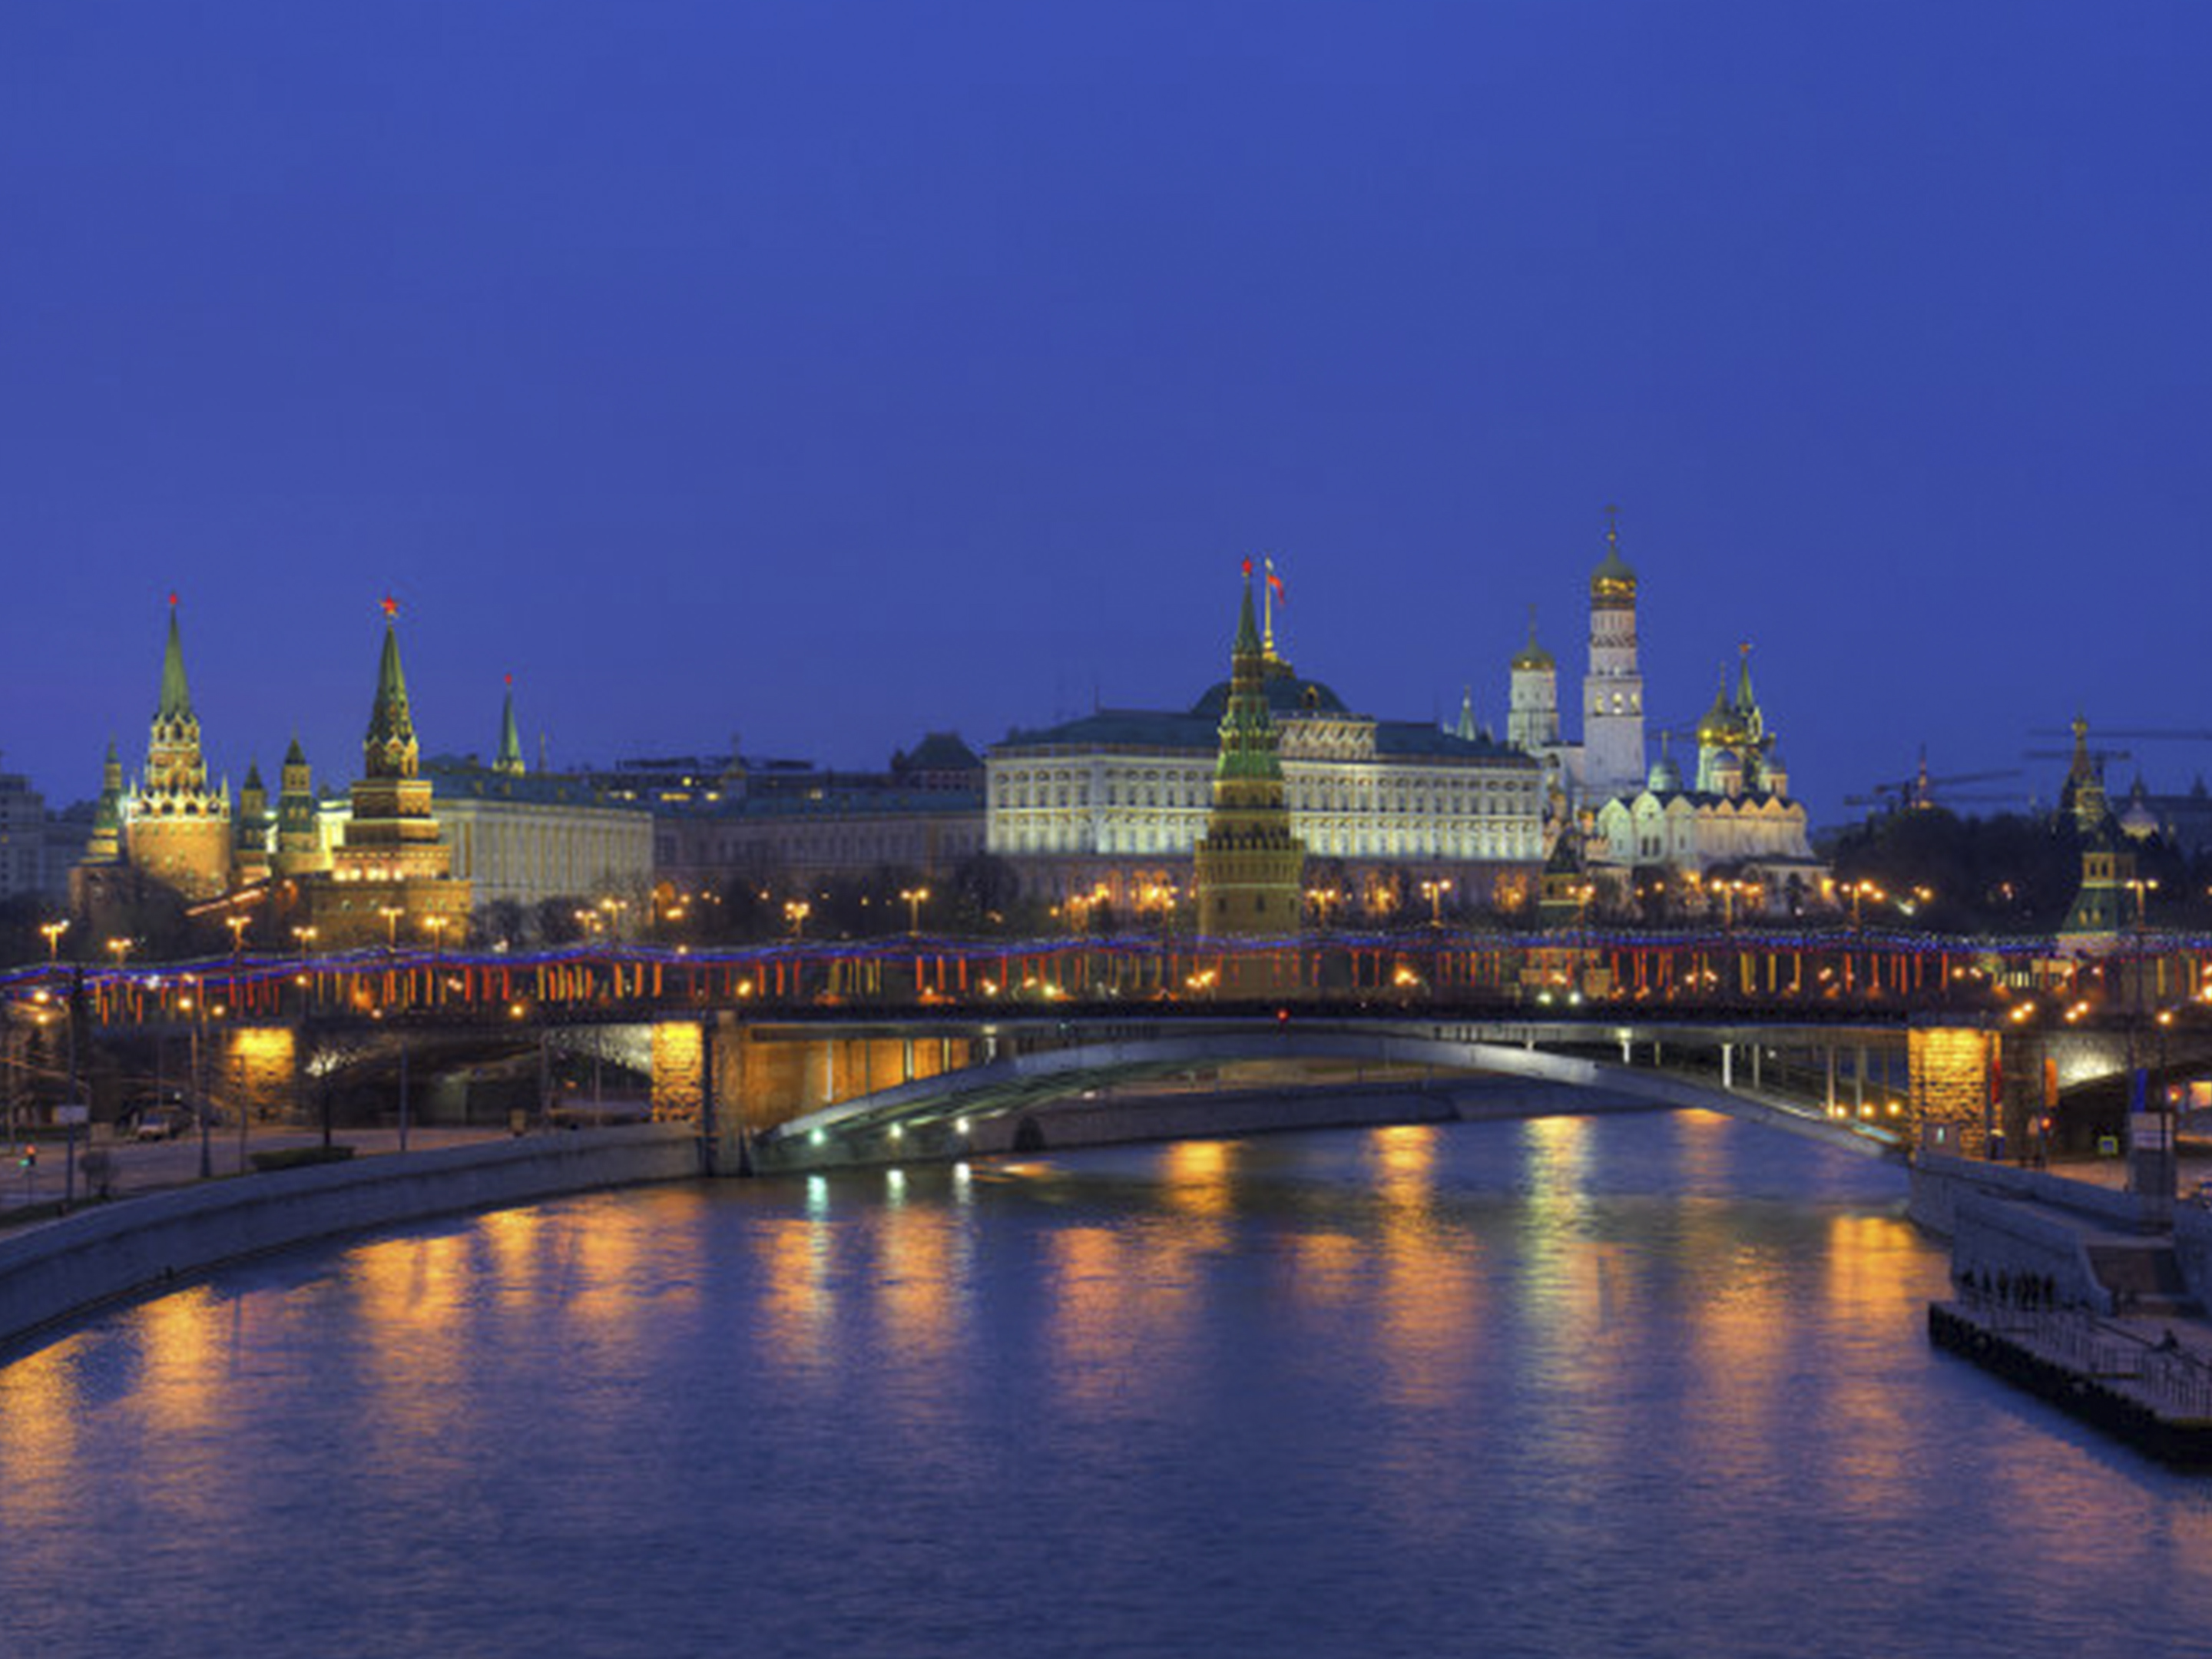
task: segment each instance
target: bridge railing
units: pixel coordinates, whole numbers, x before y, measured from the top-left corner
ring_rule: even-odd
[[[2154,977],[2160,992],[2205,984],[2212,940],[2165,939],[2103,963],[2054,956],[2049,941],[1984,940],[1818,931],[1508,934],[1441,929],[1249,940],[1206,939],[1169,934],[1003,941],[916,938],[842,943],[793,942],[714,951],[600,945],[537,952],[374,950],[337,955],[237,956],[155,966],[41,964],[0,976],[0,996],[14,1006],[80,1006],[99,1024],[122,1025],[199,1018],[429,1017],[442,1010],[526,1020],[553,1009],[1031,1007],[1111,1001],[1217,1002],[1232,996],[1306,1006],[1356,1005],[1484,1009],[1745,1012],[1993,1012],[2034,997],[2124,1002]]]

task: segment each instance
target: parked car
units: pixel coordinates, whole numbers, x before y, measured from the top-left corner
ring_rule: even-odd
[[[150,1106],[137,1113],[134,1135],[138,1141],[164,1140],[182,1135],[193,1126],[195,1119],[184,1108]]]

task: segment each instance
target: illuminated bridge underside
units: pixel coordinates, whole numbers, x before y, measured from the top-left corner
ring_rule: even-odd
[[[913,1135],[908,1153],[957,1152],[966,1137],[957,1127],[1076,1104],[1088,1093],[1235,1062],[1350,1060],[1473,1075],[1501,1076],[1591,1091],[1610,1103],[1633,1103],[1657,1109],[1705,1109],[1809,1136],[1870,1155],[1897,1155],[1899,1138],[1885,1128],[1831,1115],[1824,1100],[1793,1098],[1768,1091],[1720,1087],[1708,1078],[1554,1053],[1525,1044],[1378,1030],[1369,1025],[1279,1027],[1270,1023],[1164,1036],[1103,1041],[998,1060],[843,1101],[793,1119],[762,1136],[762,1146],[802,1157],[807,1146],[832,1161],[896,1155],[894,1139]]]

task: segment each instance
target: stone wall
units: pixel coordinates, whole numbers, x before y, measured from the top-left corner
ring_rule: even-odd
[[[2115,1231],[2144,1232],[2155,1223],[2140,1199],[2124,1192],[2079,1182],[2048,1172],[1974,1160],[1923,1153],[1914,1160],[1911,1176],[1910,1218],[1929,1231],[1947,1237],[1954,1234],[1955,1210],[1962,1197],[1973,1193],[2022,1200],[2071,1212]]]
[[[686,1126],[641,1125],[581,1133],[563,1133],[242,1176],[79,1211],[68,1218],[0,1238],[0,1349],[45,1334],[101,1304],[165,1289],[225,1263],[298,1244],[442,1214],[507,1206],[579,1191],[696,1176],[702,1170],[697,1133]]]
[[[2173,1248],[2181,1274],[2191,1296],[2207,1310],[2212,1310],[2212,1208],[2201,1202],[2177,1203],[2172,1215]]]

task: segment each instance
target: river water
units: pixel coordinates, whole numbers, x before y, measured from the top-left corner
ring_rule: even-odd
[[[1748,1655],[2166,1654],[2212,1651],[2212,1485],[2167,1474],[1927,1346],[1923,1306],[1944,1286],[1944,1257],[1903,1220],[1898,1173],[1822,1146],[1702,1113],[1394,1128],[1094,1152],[1018,1164],[630,1191],[441,1224],[253,1265],[106,1319],[0,1370],[0,1651],[10,1655]]]

